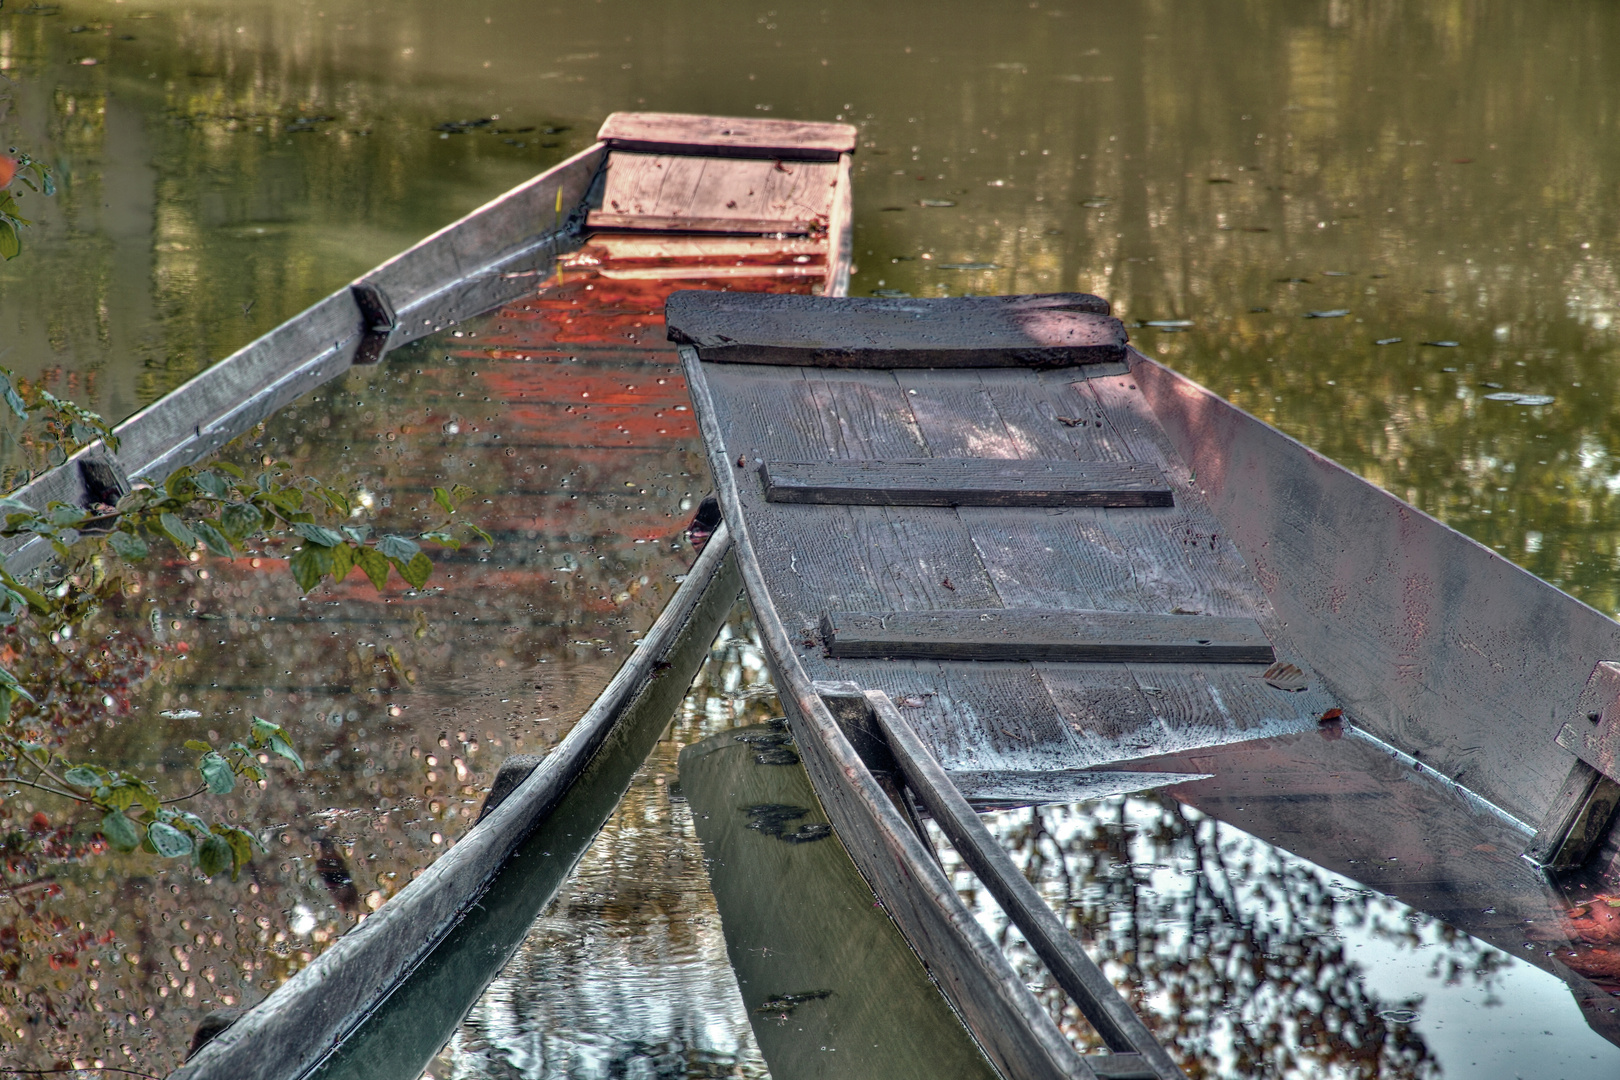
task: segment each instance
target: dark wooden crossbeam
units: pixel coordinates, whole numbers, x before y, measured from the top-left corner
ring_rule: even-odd
[[[936,506],[1167,507],[1173,505],[1172,490],[1157,467],[1141,463],[1005,459],[929,458],[874,461],[788,462],[771,460],[760,468],[767,499],[774,502],[843,505]]]
[[[1121,612],[975,609],[889,612],[831,611],[822,616],[822,636],[830,655],[835,658],[1103,662],[1272,663],[1273,648],[1259,624],[1251,618]]]
[[[733,118],[661,113],[613,113],[606,119],[597,138],[614,149],[647,153],[794,160],[837,161],[841,154],[854,152],[858,130],[850,124],[762,118]]]
[[[1060,367],[1124,361],[1128,338],[1120,321],[1107,315],[1107,302],[1087,294],[922,299],[821,297],[800,295],[726,293],[694,290],[672,293],[665,306],[670,341],[693,346],[704,361],[852,368]]]

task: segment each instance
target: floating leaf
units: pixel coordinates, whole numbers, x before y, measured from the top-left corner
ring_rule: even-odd
[[[1419,344],[1424,346],[1450,348],[1459,346],[1458,341],[1448,340],[1435,340],[1431,341],[1424,341]]]
[[[117,851],[131,851],[140,845],[141,838],[140,833],[135,823],[119,810],[114,810],[104,815],[99,829],[110,845]]]
[[[1262,677],[1267,684],[1277,689],[1289,692],[1300,692],[1308,689],[1308,681],[1302,670],[1292,663],[1279,661],[1272,664],[1262,673]]]
[[[957,204],[953,200],[933,199],[919,199],[919,205],[923,207],[934,208],[946,208],[953,207]]]
[[[1390,337],[1375,340],[1374,344],[1378,346],[1386,346],[1399,343],[1404,339],[1398,337]]]
[[[1344,317],[1350,314],[1350,309],[1331,309],[1329,310],[1308,311],[1303,317],[1313,319],[1327,319]]]
[[[233,790],[236,784],[235,775],[229,764],[224,757],[215,751],[209,750],[199,762],[198,768],[210,792],[214,794],[227,794]]]
[[[147,828],[147,838],[158,855],[167,858],[177,858],[190,854],[194,847],[192,839],[182,831],[167,823],[160,821],[153,821]]]

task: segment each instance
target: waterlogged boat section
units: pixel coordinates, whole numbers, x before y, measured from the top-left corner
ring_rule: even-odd
[[[595,697],[665,603],[693,557],[680,532],[708,484],[683,386],[661,323],[668,278],[610,281],[592,267],[545,282],[530,299],[392,353],[378,369],[357,370],[274,417],[225,455],[251,471],[284,464],[358,489],[351,524],[414,535],[447,519],[433,489],[471,488],[457,513],[492,533],[495,543],[436,550],[434,576],[418,590],[395,577],[380,594],[359,575],[301,596],[281,550],[255,550],[236,560],[166,553],[135,596],[91,631],[56,643],[65,664],[89,664],[105,691],[101,710],[87,702],[73,756],[149,770],[184,785],[193,765],[179,745],[191,737],[220,744],[242,736],[254,714],[284,725],[309,768],[302,776],[275,765],[264,790],[233,797],[230,813],[260,829],[265,848],[238,882],[201,880],[190,866],[114,854],[53,868],[32,887],[50,905],[47,923],[20,917],[10,1016],[26,1061],[82,1060],[160,1072],[177,1065],[200,1018],[214,1009],[254,1005],[397,891],[468,828],[502,758],[552,747]],[[43,949],[52,928],[83,928]],[[25,795],[11,804],[27,815],[43,809]],[[794,289],[804,276],[751,283]]]
[[[1217,775],[1148,794],[995,811],[982,819],[1191,1075],[1557,1076],[1583,1078],[1610,1074],[1620,1062],[1613,884],[1590,878],[1553,885],[1517,856],[1528,835],[1358,735],[1333,728],[1321,734],[1292,736],[1131,764],[1133,769],[1198,768]],[[930,830],[960,891],[1071,1037],[1084,1046],[1094,1038],[1019,934],[935,830]]]

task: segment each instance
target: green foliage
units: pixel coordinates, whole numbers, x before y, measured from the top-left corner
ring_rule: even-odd
[[[23,217],[16,200],[16,193],[0,189],[0,257],[8,261],[21,254],[21,240],[20,229],[33,223]],[[16,171],[13,178],[19,180],[35,192],[48,196],[56,194],[54,180],[46,167],[26,154],[19,153],[12,147]]]
[[[0,497],[0,537],[39,538],[50,544],[58,558],[47,579],[14,576],[0,558],[0,632],[26,629],[43,650],[77,633],[101,608],[129,592],[128,567],[170,548],[190,563],[203,555],[230,558],[290,547],[289,568],[298,586],[306,592],[327,580],[341,583],[356,567],[381,591],[393,570],[412,588],[424,587],[434,567],[421,543],[460,548],[457,533],[489,540],[487,532],[457,518],[459,505],[474,492],[467,488],[435,489],[435,501],[446,516],[435,528],[414,538],[391,533],[377,536],[371,526],[357,523],[350,497],[312,476],[293,476],[286,463],[268,463],[254,475],[229,462],[179,469],[162,481],[141,480],[114,504],[86,508],[54,501],[40,509],[14,497]],[[209,876],[229,871],[234,879],[252,856],[254,837],[239,827],[176,807],[199,796],[230,796],[244,780],[263,784],[268,762],[277,757],[302,772],[305,763],[283,727],[255,715],[244,739],[221,747],[189,739],[199,780],[194,790],[165,799],[152,781],[133,773],[67,759],[43,744],[24,737],[14,710],[22,704],[73,697],[48,677],[32,691],[17,673],[0,662],[0,783],[20,784],[68,800],[96,813],[96,832],[112,850],[190,861]],[[47,460],[61,461],[76,448],[97,439],[114,449],[118,442],[102,418],[0,369],[0,396],[15,419],[42,428]],[[390,649],[390,661],[403,668],[403,661]]]

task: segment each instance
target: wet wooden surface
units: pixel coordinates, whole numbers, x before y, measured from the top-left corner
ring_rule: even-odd
[[[697,294],[671,297],[668,318],[672,340],[695,346],[704,361],[858,368],[1045,367],[1122,363],[1128,338],[1120,321],[1107,315],[1107,303],[1087,294],[1054,294],[1050,296],[970,297],[923,301],[885,298],[795,299],[767,304],[738,304]]]
[[[710,447],[712,466],[731,473],[774,606],[793,631],[795,652],[814,679],[851,680],[911,706],[907,717],[947,769],[979,771],[1082,768],[1162,751],[1308,728],[1337,703],[1296,651],[1258,584],[1204,501],[1129,377],[1068,370],[855,371],[710,363],[700,367],[713,398],[722,445]],[[822,647],[821,620],[830,612],[915,613],[969,609],[1049,610],[1063,608],[1154,616],[1221,616],[1255,621],[1280,658],[1304,668],[1307,688],[1298,694],[1273,688],[1261,678],[1265,663],[1041,662],[833,658]],[[769,501],[756,465],[770,460],[853,463],[929,457],[1013,461],[1050,459],[1143,464],[1164,474],[1177,500],[1169,507],[1045,509],[794,505]]]
[[[597,137],[613,149],[640,152],[798,160],[834,161],[856,148],[857,129],[851,124],[770,118],[715,117],[673,113],[621,112],[608,115]]]
[[[808,234],[827,231],[840,172],[837,163],[742,160],[614,152],[609,154],[602,206],[586,215],[590,228],[691,232]]]
[[[977,506],[1171,506],[1172,492],[1157,469],[1142,464],[1053,460],[1023,461],[921,458],[854,462],[767,462],[761,466],[767,497],[770,501],[854,505]]]

